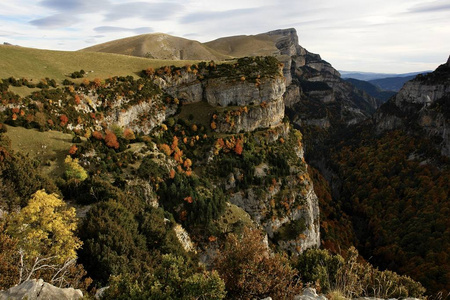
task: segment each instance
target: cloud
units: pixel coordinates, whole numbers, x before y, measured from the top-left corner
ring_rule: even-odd
[[[41,6],[61,12],[82,13],[97,12],[101,10],[106,9],[112,4],[107,0],[94,0],[96,1],[88,0],[45,0],[38,2]]]
[[[155,21],[166,20],[170,19],[177,13],[184,10],[184,6],[180,4],[176,3],[172,3],[158,2],[154,3],[142,2],[131,2],[129,3],[116,5],[112,6],[108,13],[105,14],[105,19],[109,21],[115,21],[128,18],[138,18],[147,19],[150,21]]]
[[[129,28],[113,26],[101,26],[99,27],[94,28],[94,31],[101,33],[121,32],[130,32],[138,34],[149,33],[154,31],[151,27],[147,27]]]
[[[182,24],[186,24],[200,22],[206,22],[210,20],[216,20],[214,21],[228,19],[244,16],[250,14],[254,14],[261,10],[261,8],[248,8],[244,9],[238,9],[222,11],[206,11],[193,13],[183,16],[180,21]]]
[[[436,1],[429,3],[415,6],[409,10],[410,12],[417,13],[437,12],[441,12],[448,11],[450,10],[450,3],[447,2],[449,1]]]
[[[0,30],[0,37],[6,37],[15,36],[19,36],[23,35],[22,33],[9,31]]]
[[[79,20],[76,16],[72,15],[64,14],[57,14],[51,16],[39,19],[36,19],[29,22],[31,24],[40,28],[45,29],[50,29],[66,27],[70,26],[78,22]]]

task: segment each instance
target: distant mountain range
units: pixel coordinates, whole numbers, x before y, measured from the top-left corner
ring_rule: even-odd
[[[431,72],[430,70],[426,71],[415,72],[405,73],[383,73],[365,72],[351,71],[347,71],[339,70],[340,74],[343,79],[352,78],[360,80],[369,81],[373,80],[386,78],[403,77],[409,77]]]
[[[414,79],[418,74],[426,74],[432,71],[426,71],[407,73],[398,74],[380,73],[362,72],[346,71],[340,71],[342,79],[353,79],[368,82],[372,84],[376,87],[380,89],[380,92],[385,91],[391,91],[398,92],[402,88],[404,84],[410,80]],[[364,90],[372,95],[371,93],[361,86],[359,88]],[[361,85],[361,83],[357,83],[352,81],[353,84],[357,84]],[[378,96],[385,97],[387,94]],[[374,88],[369,87],[370,90]],[[387,99],[383,100],[386,101]]]
[[[392,90],[385,90],[376,85],[371,82],[373,81],[365,81],[352,78],[345,79],[345,80],[350,83],[354,86],[359,89],[364,91],[371,96],[380,100],[384,103],[391,97],[396,94],[396,92]],[[384,79],[379,79],[382,80],[386,80]]]

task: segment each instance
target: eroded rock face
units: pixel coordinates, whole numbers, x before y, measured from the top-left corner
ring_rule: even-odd
[[[155,83],[168,94],[175,98],[179,99],[185,103],[193,103],[197,102],[202,101],[203,97],[203,87],[201,82],[198,78],[197,75],[191,72],[187,72],[182,68],[179,75],[173,76],[164,75],[160,77],[155,77]]]
[[[295,166],[291,166],[290,175],[280,177],[278,181],[268,188],[262,189],[258,187],[251,188],[234,193],[230,196],[229,201],[246,211],[258,225],[260,225],[266,232],[269,238],[273,240],[281,249],[286,250],[294,254],[299,254],[306,249],[320,246],[320,237],[319,210],[318,199],[314,191],[312,182],[307,174],[306,170]],[[260,177],[264,177],[268,169],[267,165],[263,164],[255,169],[255,176]],[[295,151],[299,160],[303,159],[303,148],[300,144]],[[297,232],[292,236],[285,233],[289,231]],[[241,174],[237,173],[232,176],[238,178]],[[285,229],[294,227],[296,229]]]
[[[397,106],[401,106],[403,102],[412,103],[430,104],[443,97],[450,92],[450,83],[432,84],[424,84],[418,81],[408,81],[403,87],[396,96],[394,102]]]
[[[381,133],[387,130],[402,129],[407,130],[414,130],[412,124],[423,130],[426,135],[431,138],[444,156],[450,157],[450,130],[448,109],[450,98],[450,66],[448,62],[440,66],[434,72],[424,75],[419,75],[414,79],[406,83],[397,95],[380,108],[374,116],[374,120],[376,124],[377,132]]]
[[[287,82],[288,86],[284,97],[286,106],[291,111],[290,116],[296,119],[301,119],[297,123],[308,124],[308,119],[318,119],[313,115],[315,109],[308,108],[306,109],[301,108],[311,102],[317,101],[321,107],[330,111],[331,113],[326,122],[330,124],[342,123],[347,125],[362,121],[368,118],[380,105],[379,101],[365,93],[357,89],[340,78],[339,72],[317,54],[311,53],[299,45],[297,33],[294,28],[272,31],[266,34],[276,37],[276,46],[282,55],[285,66],[283,72],[286,78],[290,78]],[[312,114],[303,114],[296,116],[298,111],[312,112]],[[298,94],[293,90],[292,85],[300,89]],[[286,63],[285,55],[289,57],[289,63]],[[329,105],[333,108],[328,109]],[[289,71],[289,75],[285,74]]]
[[[278,125],[283,121],[285,107],[282,97],[276,101],[271,101],[264,105],[258,105],[247,108],[247,112],[243,111],[238,116],[237,114],[233,115],[229,121],[226,115],[221,115],[217,120],[217,131],[227,133],[251,132],[260,128],[267,128]]]
[[[245,210],[257,224],[261,225],[267,233],[269,238],[275,238],[280,229],[284,225],[289,226],[290,223],[297,221],[304,223],[304,229],[299,236],[286,239],[281,239],[277,241],[279,247],[284,250],[290,251],[291,253],[298,254],[309,248],[320,246],[320,235],[319,212],[318,199],[313,190],[312,182],[300,182],[293,178],[285,178],[293,189],[279,188],[275,188],[271,191],[267,191],[262,194],[257,194],[255,190],[251,189],[244,192],[235,193],[230,197],[229,201]],[[282,215],[269,217],[267,214],[271,209],[271,200],[282,194],[285,195],[287,201],[294,207],[290,210]]]
[[[33,279],[24,282],[18,286],[12,287],[5,291],[0,291],[0,300],[13,300],[17,299],[38,300],[40,299],[45,300],[55,299],[62,300],[75,300],[83,298],[83,294],[80,289],[66,288],[59,288],[45,282],[41,279],[37,280]]]
[[[286,88],[285,82],[282,77],[278,77],[274,78],[264,78],[259,85],[252,82],[245,81],[237,82],[229,82],[224,78],[209,79],[205,85],[205,99],[210,105],[223,107],[232,106],[237,106],[256,105],[265,102],[277,101],[282,98]]]

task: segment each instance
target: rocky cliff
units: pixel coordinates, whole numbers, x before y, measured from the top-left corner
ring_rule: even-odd
[[[320,246],[320,232],[318,199],[313,189],[313,184],[306,171],[308,167],[304,161],[300,132],[289,132],[284,135],[287,150],[284,158],[288,168],[281,171],[276,171],[272,162],[268,161],[263,162],[254,169],[254,176],[263,182],[275,172],[279,172],[268,185],[252,185],[248,188],[239,190],[230,194],[229,201],[245,210],[259,226],[267,232],[269,238],[282,249],[294,254],[300,253],[306,249]],[[229,190],[233,192],[234,182],[240,178],[245,170],[236,168],[227,178],[227,185]],[[275,144],[271,147],[280,147]]]
[[[441,152],[441,155],[450,156],[450,130],[449,126],[450,110],[450,57],[447,62],[438,67],[434,72],[424,75],[419,75],[414,79],[406,83],[396,96],[381,107],[374,117],[378,134],[387,130],[403,129],[417,133],[418,130],[422,131],[434,142]]]
[[[290,57],[284,60],[290,67],[285,70],[285,76],[293,78],[288,89],[289,93],[285,93],[285,101],[289,114],[297,124],[302,125],[327,126],[330,124],[343,124],[347,125],[359,122],[369,117],[378,107],[380,103],[374,98],[341,79],[339,72],[332,67],[329,63],[321,59],[320,55],[311,53],[298,44],[298,37],[295,29],[288,29],[272,31],[267,34],[276,38],[276,46],[282,55]],[[310,109],[314,106],[318,106],[321,113],[317,114],[317,109]],[[295,88],[299,88],[298,97]]]

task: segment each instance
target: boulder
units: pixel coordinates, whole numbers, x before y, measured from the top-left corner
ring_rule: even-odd
[[[305,290],[304,288],[302,295],[298,295],[294,297],[294,300],[327,300],[327,298],[325,296],[317,294],[315,289],[313,288],[306,288]]]
[[[38,300],[50,300],[54,299],[63,300],[72,300],[79,299],[83,298],[83,294],[80,289],[68,288],[59,288],[45,282],[41,279],[37,280],[33,278],[32,280],[28,280],[17,286],[12,287],[5,291],[0,291],[0,300],[13,300],[17,299]]]

